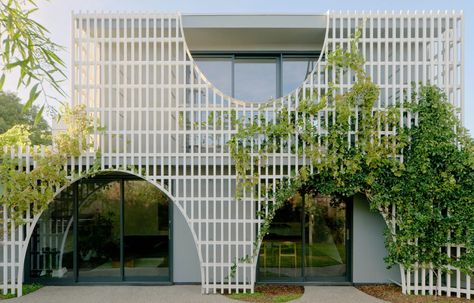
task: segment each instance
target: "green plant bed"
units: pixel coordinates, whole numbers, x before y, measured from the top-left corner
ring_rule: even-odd
[[[34,292],[39,289],[43,287],[43,285],[35,283],[31,284],[27,284],[23,285],[23,295],[26,295],[30,293]],[[5,295],[4,295],[0,293],[0,299],[9,299],[17,297],[17,294],[8,293]]]
[[[378,285],[363,285],[357,286],[358,289],[372,296],[387,302],[398,303],[462,303],[467,303],[472,301],[464,297],[458,298],[453,295],[453,297],[438,296],[426,295],[406,295],[402,294],[402,290],[399,286],[391,284],[382,284]]]
[[[236,300],[248,302],[258,302],[262,303],[277,302],[289,302],[299,298],[303,295],[305,289],[301,286],[277,285],[256,285],[254,293],[234,293],[225,295],[229,298]]]

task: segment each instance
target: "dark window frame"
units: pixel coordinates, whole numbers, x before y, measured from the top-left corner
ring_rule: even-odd
[[[276,77],[277,81],[276,86],[276,98],[284,97],[283,92],[283,64],[285,59],[295,59],[314,58],[315,63],[319,58],[321,54],[321,51],[307,52],[291,51],[287,52],[275,51],[264,51],[260,52],[252,51],[231,52],[227,51],[196,51],[191,54],[193,58],[197,61],[201,59],[230,59],[231,65],[231,97],[235,98],[235,61],[241,59],[275,59],[276,65]]]
[[[261,276],[260,271],[261,267],[260,260],[260,251],[257,258],[256,273],[256,283],[281,283],[294,284],[329,285],[352,285],[353,281],[353,237],[354,233],[353,228],[354,205],[355,197],[350,197],[345,199],[345,224],[346,232],[344,242],[346,251],[345,252],[346,271],[344,275],[340,276],[329,276],[325,277],[321,276],[312,276],[306,275],[305,248],[307,244],[305,229],[306,221],[305,212],[306,202],[305,196],[302,197],[302,207],[300,219],[300,235],[302,240],[301,245],[301,253],[300,257],[302,261],[299,267],[300,273],[297,277],[281,278],[266,278]],[[257,236],[257,231],[254,236]]]
[[[71,201],[73,222],[71,231],[73,239],[73,257],[72,276],[59,279],[52,278],[48,276],[42,277],[31,277],[31,262],[26,263],[26,260],[31,260],[32,251],[32,246],[35,240],[36,227],[27,248],[27,254],[25,259],[24,274],[25,283],[39,283],[45,285],[89,285],[93,284],[102,285],[106,284],[115,285],[172,285],[174,280],[173,273],[173,258],[174,254],[172,241],[174,229],[173,222],[173,215],[174,203],[168,197],[168,264],[168,275],[163,279],[152,276],[148,277],[128,275],[125,271],[125,249],[124,245],[125,229],[125,218],[126,210],[124,206],[126,198],[125,195],[125,181],[137,181],[148,182],[147,180],[127,173],[118,173],[98,175],[90,178],[84,178],[77,181],[70,185],[67,190],[71,190]],[[120,276],[115,279],[105,276],[94,278],[79,276],[80,268],[78,252],[79,219],[80,215],[81,200],[79,196],[80,186],[90,182],[99,182],[105,184],[109,184],[115,182],[119,182],[120,191],[118,203],[119,211],[120,246],[119,250],[120,254],[119,267]],[[159,192],[161,189],[155,187]]]

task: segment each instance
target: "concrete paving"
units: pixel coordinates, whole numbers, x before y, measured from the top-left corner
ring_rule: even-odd
[[[6,300],[5,302],[32,303],[111,303],[147,303],[151,302],[155,303],[168,302],[174,303],[227,302],[239,302],[227,298],[221,295],[201,295],[201,288],[197,285],[175,285],[171,286],[51,286],[45,287],[33,293],[24,296],[20,298]],[[384,302],[368,295],[360,291],[353,287],[345,286],[341,287],[335,286],[306,286],[304,295],[299,299],[292,302],[307,303],[342,303],[346,302],[357,303],[379,303]]]
[[[371,296],[361,291],[354,287],[350,286],[305,286],[305,292],[303,296],[299,299],[292,302],[305,303],[344,303],[348,302],[353,303],[381,303],[386,302]]]
[[[172,286],[50,286],[44,287],[35,292],[19,298],[9,300],[5,302],[32,303],[107,303],[165,303],[174,303],[229,302],[236,302],[219,295],[201,295],[201,287],[198,285],[174,285]]]

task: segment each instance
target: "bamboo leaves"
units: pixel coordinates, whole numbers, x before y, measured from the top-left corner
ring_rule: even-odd
[[[50,40],[48,30],[33,19],[33,14],[38,8],[35,0],[29,0],[26,5],[24,1],[16,0],[0,0],[0,57],[1,65],[0,90],[1,90],[5,81],[6,74],[15,75],[10,72],[17,71],[17,88],[30,88],[29,98],[24,107],[28,110],[34,104],[41,95],[44,97],[42,106],[48,106],[50,99],[55,98],[46,92],[46,87],[50,87],[61,96],[65,95],[60,83],[67,77],[63,71],[65,65],[63,61],[56,53],[64,49]],[[37,121],[43,111],[38,111]]]

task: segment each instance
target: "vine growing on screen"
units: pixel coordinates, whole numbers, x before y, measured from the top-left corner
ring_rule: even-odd
[[[438,268],[445,271],[452,265],[469,273],[474,264],[474,217],[469,215],[474,213],[474,143],[456,117],[456,111],[439,88],[430,85],[420,86],[410,99],[400,100],[385,108],[375,108],[379,95],[379,88],[364,71],[364,59],[357,48],[361,31],[357,31],[348,49],[338,48],[327,55],[327,68],[334,77],[327,90],[320,95],[307,91],[308,98],[299,97],[299,107],[289,110],[285,104],[277,103],[278,110],[271,120],[266,118],[264,108],[251,119],[233,120],[238,130],[229,143],[230,151],[237,171],[238,195],[245,191],[257,192],[257,185],[263,188],[260,199],[264,201],[263,208],[258,214],[262,222],[252,253],[236,260],[231,268],[230,277],[234,276],[240,262],[255,262],[258,257],[259,245],[267,234],[277,211],[296,194],[320,194],[349,199],[359,193],[366,197],[372,209],[382,214],[387,226],[385,237],[388,254],[386,258],[387,265],[402,264],[406,270],[416,265],[423,268]],[[276,181],[275,191],[265,188],[259,173],[272,156],[286,150],[294,155],[309,160],[290,173],[288,178]],[[355,80],[349,90],[343,91],[340,87],[339,75],[349,73]],[[462,245],[466,248],[461,258],[449,257],[446,251],[449,245]]]
[[[68,174],[66,166],[69,159],[78,157],[92,148],[93,142],[88,139],[94,130],[92,117],[87,114],[84,104],[73,108],[64,107],[61,113],[66,129],[53,135],[53,144],[49,146],[33,146],[29,140],[30,134],[28,128],[23,126],[15,126],[0,136],[0,183],[2,187],[0,194],[0,199],[4,208],[9,211],[11,222],[17,225],[22,224],[27,210],[33,216],[42,212],[54,198],[56,191],[69,184]],[[18,156],[17,151],[26,152],[27,146],[33,154],[33,160],[37,163],[34,166],[24,158]],[[92,175],[98,168],[98,162],[87,172]],[[75,172],[69,170],[69,177]]]

